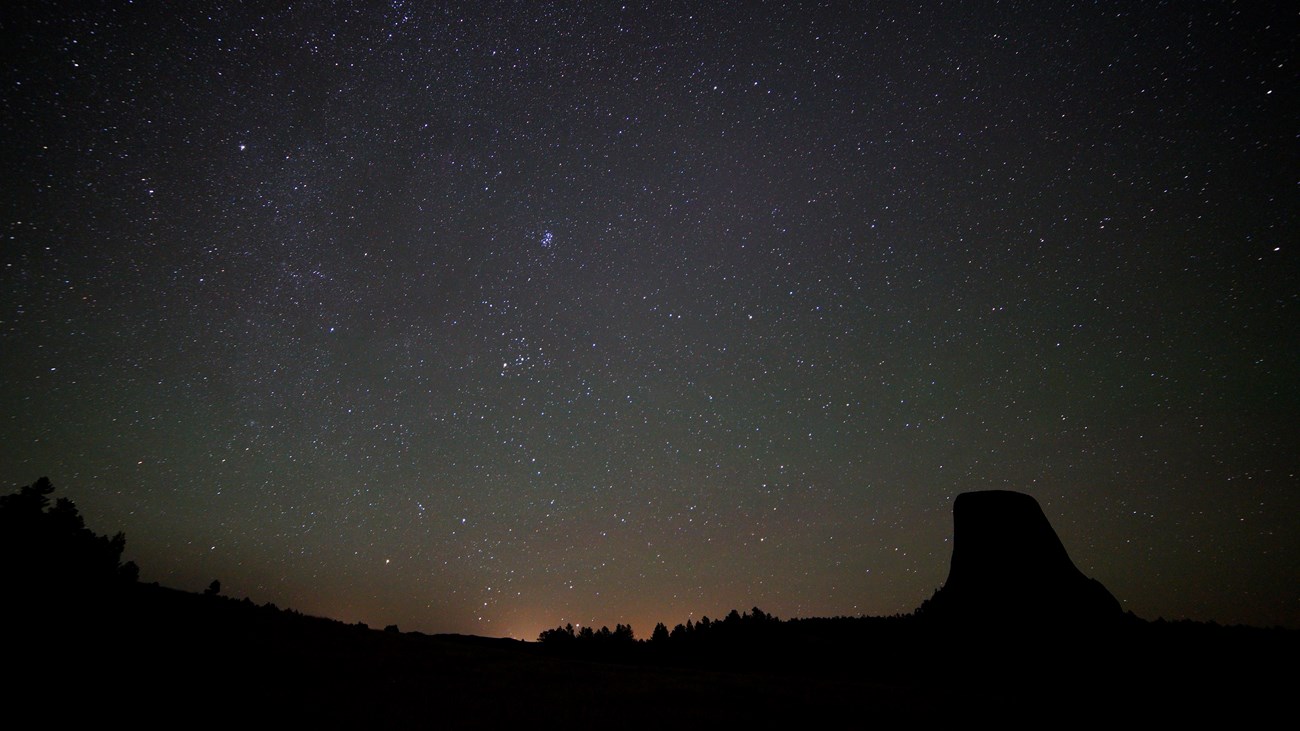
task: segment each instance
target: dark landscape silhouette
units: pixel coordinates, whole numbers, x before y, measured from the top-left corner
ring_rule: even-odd
[[[1120,604],[1100,582],[1084,576],[1071,561],[1065,549],[1037,502],[1029,495],[1008,491],[986,491],[960,494],[954,502],[954,548],[949,577],[942,588],[920,610],[926,617],[943,622],[983,625],[1009,621],[1015,624],[1067,622],[1084,626],[1115,623],[1124,614]]]
[[[962,494],[954,502],[955,535],[951,571],[945,585],[910,615],[780,619],[757,608],[653,629],[643,638],[627,625],[598,629],[568,625],[542,631],[536,642],[373,629],[225,596],[217,579],[201,595],[138,582],[135,564],[120,562],[126,538],[95,535],[68,499],[49,500],[54,486],[45,478],[0,499],[0,536],[9,720],[38,711],[67,722],[117,720],[135,726],[219,726],[279,723],[333,727],[431,725],[490,727],[540,720],[577,727],[780,726],[848,718],[864,726],[887,721],[997,717],[1024,720],[1126,713],[1163,721],[1217,710],[1245,723],[1290,707],[1297,632],[1185,621],[1146,621],[1126,612],[1101,584],[1078,571],[1033,497],[1004,491]]]

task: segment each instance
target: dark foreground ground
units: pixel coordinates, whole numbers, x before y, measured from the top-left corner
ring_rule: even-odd
[[[1222,718],[1245,724],[1293,708],[1297,632],[1186,623],[1148,623],[1134,618],[1105,632],[1083,633],[1067,628],[1011,628],[955,633],[921,625],[912,618],[812,620],[782,623],[783,628],[694,648],[642,642],[610,648],[554,647],[508,640],[379,631],[231,600],[139,585],[100,602],[61,602],[38,611],[15,612],[11,601],[4,619],[4,716],[46,722],[110,723],[116,727],[400,727],[497,728],[528,724],[573,728],[877,727],[881,723],[992,720],[1056,725],[1085,719],[1126,721]]]

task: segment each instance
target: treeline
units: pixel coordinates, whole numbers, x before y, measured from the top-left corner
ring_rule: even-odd
[[[630,644],[639,642],[659,646],[692,644],[723,638],[753,637],[757,634],[763,634],[782,623],[778,617],[766,613],[754,606],[750,611],[742,613],[734,609],[722,619],[712,620],[706,615],[697,622],[689,619],[670,630],[662,623],[657,624],[648,640],[637,640],[631,625],[618,624],[612,632],[606,625],[597,630],[589,626],[577,628],[570,624],[543,631],[539,634],[538,642],[550,646],[563,646],[569,643],[614,643]]]
[[[602,626],[599,630],[595,630],[590,626],[586,626],[576,629],[571,623],[551,630],[546,630],[540,633],[538,641],[547,644],[558,644],[570,642],[613,643],[631,643],[636,641],[631,625],[617,624],[613,632],[606,626]]]
[[[726,671],[855,677],[888,683],[919,676],[932,654],[933,639],[921,631],[921,623],[911,615],[884,617],[844,617],[784,620],[755,607],[745,612],[733,609],[720,619],[690,619],[669,629],[664,623],[657,623],[648,638],[638,638],[631,627],[622,625],[613,630],[566,625],[543,631],[538,637],[537,651],[557,656],[618,663],[684,667]]]

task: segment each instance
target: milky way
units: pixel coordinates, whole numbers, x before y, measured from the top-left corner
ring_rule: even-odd
[[[1139,615],[1300,626],[1300,418],[1297,241],[1297,12],[1287,3],[1007,3],[807,4],[400,3],[295,3],[290,7],[15,2],[0,11],[0,235],[0,469],[11,487],[48,475],[100,533],[123,530],[145,580],[197,591],[218,577],[227,594],[377,626],[527,637],[561,623],[652,626],[756,605],[780,617],[908,613],[943,583],[951,550],[951,499],[964,490],[1019,489],[1038,498],[1077,564]]]

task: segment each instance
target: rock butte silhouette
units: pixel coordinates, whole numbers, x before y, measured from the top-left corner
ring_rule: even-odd
[[[1124,615],[1120,604],[1101,583],[1084,575],[1074,564],[1034,497],[1009,490],[960,493],[954,501],[954,544],[949,576],[942,588],[926,603],[923,613],[934,619],[958,623],[1076,623],[1099,624],[1117,620]]]

